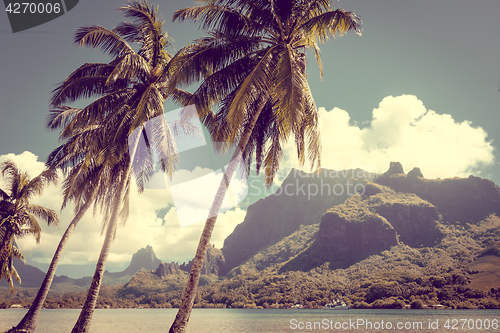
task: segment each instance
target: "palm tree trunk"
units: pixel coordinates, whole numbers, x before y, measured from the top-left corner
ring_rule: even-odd
[[[78,319],[73,328],[71,333],[80,333],[89,332],[92,318],[95,308],[101,285],[107,259],[116,230],[120,205],[125,191],[125,185],[130,175],[131,168],[129,163],[125,176],[121,181],[117,192],[118,194],[115,199],[114,205],[110,220],[107,228],[105,237],[98,260],[93,278],[88,292],[87,297]]]
[[[34,300],[31,305],[29,310],[17,326],[11,329],[6,333],[27,332],[31,333],[35,331],[37,326],[38,318],[41,309],[49,291],[59,262],[66,245],[73,231],[88,209],[92,204],[94,200],[91,198],[85,202],[68,226],[62,237],[53,257],[50,265],[43,282]]]
[[[262,103],[257,112],[252,117],[250,124],[246,127],[242,136],[238,144],[238,148],[235,152],[224,174],[210,210],[209,218],[206,221],[196,252],[186,287],[184,291],[179,309],[175,319],[168,333],[184,333],[186,329],[193,306],[201,273],[210,239],[224,198],[233,175],[240,160],[239,154],[243,152],[250,138],[251,134],[265,103]]]

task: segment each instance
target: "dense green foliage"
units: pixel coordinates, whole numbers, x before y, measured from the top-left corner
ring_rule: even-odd
[[[17,247],[15,241],[28,235],[33,235],[39,244],[42,231],[38,219],[45,221],[49,225],[59,224],[59,216],[54,210],[38,205],[30,203],[33,198],[42,194],[45,187],[50,184],[56,182],[57,178],[57,174],[54,170],[48,169],[44,170],[41,174],[31,179],[27,172],[22,172],[12,160],[6,160],[0,164],[2,178],[0,180],[0,282],[4,277],[11,287],[11,292],[14,292],[14,288],[13,277],[21,284],[21,279],[14,265],[14,258],[21,259],[25,262],[24,256]]]
[[[279,272],[280,263],[260,271],[249,269],[247,273],[226,279],[218,279],[215,275],[203,276],[195,302],[195,307],[216,308],[288,308],[298,303],[308,308],[320,308],[339,297],[355,308],[416,308],[431,307],[464,308],[500,308],[500,288],[476,289],[470,287],[470,281],[474,279],[474,273],[468,268],[469,264],[485,253],[490,254],[500,235],[500,218],[492,215],[475,225],[439,225],[445,236],[436,247],[414,248],[401,244],[379,254],[370,257],[345,269],[330,269],[330,262],[306,272],[298,271]],[[107,287],[99,297],[97,307],[179,307],[181,292],[188,274],[170,275],[160,278],[151,271],[138,272],[126,285]],[[50,294],[45,304],[46,308],[80,307],[84,300],[84,292],[71,292],[63,294]],[[28,289],[9,296],[6,289],[1,295],[0,307],[7,307],[14,303],[28,305],[33,294]],[[287,253],[293,254],[294,249],[290,248],[289,238],[266,249],[266,257],[275,258]],[[302,233],[314,232],[314,225],[302,229]],[[259,265],[257,260],[247,264]]]

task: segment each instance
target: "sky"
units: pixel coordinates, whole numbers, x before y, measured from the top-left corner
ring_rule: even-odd
[[[308,79],[319,112],[323,167],[338,170],[359,167],[383,173],[392,161],[400,161],[406,172],[418,166],[426,178],[466,177],[470,175],[487,178],[500,185],[499,153],[500,95],[500,1],[490,0],[467,1],[459,0],[423,1],[391,0],[339,0],[335,4],[358,15],[363,22],[363,35],[350,34],[330,40],[320,47],[325,75],[322,81],[313,56],[308,65]],[[59,18],[23,32],[12,33],[6,12],[0,11],[0,161],[10,158],[33,176],[40,172],[47,156],[58,144],[57,134],[44,129],[51,91],[75,69],[86,62],[106,62],[110,60],[97,50],[77,48],[72,41],[76,29],[81,26],[100,25],[110,29],[123,19],[116,9],[124,4],[124,0],[80,0],[77,6]],[[150,244],[162,262],[184,262],[192,259],[203,225],[202,221],[181,227],[177,213],[181,208],[179,202],[186,202],[196,194],[197,205],[209,205],[212,197],[206,190],[218,182],[214,176],[176,193],[163,189],[148,189],[139,195],[132,190],[130,216],[125,225],[120,227],[110,254],[107,267],[111,270],[120,270],[137,250]],[[60,273],[80,272],[75,265],[91,268],[97,259],[102,242],[100,218],[89,213],[79,224],[62,258]],[[41,243],[37,245],[33,238],[22,239],[17,243],[29,262],[42,266],[48,264],[62,234],[74,215],[70,207],[62,210],[60,227],[44,227]],[[174,51],[204,34],[194,24],[171,22],[173,11],[197,4],[193,0],[181,1],[156,1],[165,23],[164,28],[174,40]],[[237,224],[243,221],[247,207],[241,206],[219,215],[212,241],[218,249]],[[60,211],[60,189],[52,185],[34,202]],[[299,167],[292,142],[288,143],[276,187],[291,167]],[[243,199],[254,187],[243,186],[232,193],[238,201]],[[201,167],[191,170],[182,170],[178,175],[208,174]],[[178,108],[168,101],[165,112]]]

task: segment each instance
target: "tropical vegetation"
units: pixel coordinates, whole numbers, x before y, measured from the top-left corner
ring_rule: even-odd
[[[170,86],[179,87],[202,81],[193,94],[175,95],[176,100],[184,105],[195,104],[200,117],[210,131],[213,142],[220,143],[218,149],[225,151],[230,147],[236,147],[233,158],[224,175],[201,236],[180,309],[169,332],[184,332],[189,318],[208,245],[226,190],[239,162],[243,161],[248,172],[251,162],[255,159],[257,172],[263,169],[267,185],[271,184],[283,153],[283,147],[288,140],[295,140],[299,160],[302,164],[309,160],[313,169],[320,166],[320,153],[321,147],[318,129],[318,114],[307,80],[306,68],[307,60],[306,52],[312,49],[321,70],[320,45],[331,37],[353,31],[359,34],[361,30],[359,18],[352,13],[334,7],[332,0],[301,1],[205,0],[201,6],[187,8],[174,13],[173,21],[189,20],[199,23],[208,36],[195,41],[178,52],[174,59],[177,67],[170,81]],[[214,106],[219,109],[213,116],[211,110]]]
[[[445,236],[441,242],[434,247],[413,248],[403,244],[369,257],[345,269],[332,269],[331,264],[326,263],[309,271],[293,271],[279,272],[281,264],[257,271],[251,271],[228,278],[202,275],[194,307],[200,308],[291,308],[298,304],[306,308],[320,308],[339,297],[354,308],[464,308],[500,308],[500,287],[486,288],[487,284],[475,284],[474,280],[480,273],[471,268],[470,264],[477,258],[484,258],[493,262],[495,254],[498,249],[497,241],[500,237],[500,219],[493,215],[476,224],[463,225],[442,225]],[[98,308],[134,308],[140,306],[144,308],[175,308],[180,307],[183,287],[188,277],[187,273],[159,277],[152,271],[140,271],[127,284],[105,288],[106,292],[98,298]],[[50,295],[46,307],[51,308],[74,308],[82,305],[85,299],[83,291]],[[284,251],[289,244],[290,239],[285,239],[267,249],[265,256],[275,257]],[[29,304],[29,291],[23,291],[18,298],[10,294],[3,307],[18,303]]]
[[[106,233],[94,276],[87,298],[73,332],[84,332],[88,331],[98,295],[106,261],[112,241],[115,236],[118,219],[126,220],[128,213],[128,198],[131,186],[132,167],[140,190],[152,169],[142,163],[152,162],[145,158],[134,160],[136,154],[142,156],[138,150],[139,140],[144,136],[148,144],[148,149],[156,152],[161,159],[163,168],[171,175],[177,159],[173,137],[162,117],[164,100],[168,97],[166,67],[171,58],[167,50],[170,45],[170,40],[157,18],[157,11],[144,0],[119,8],[131,22],[122,22],[112,30],[97,26],[79,28],[75,37],[75,42],[82,46],[99,48],[114,59],[109,63],[85,64],[72,73],[55,91],[52,100],[52,105],[57,106],[83,98],[96,97],[98,98],[80,111],[70,113],[64,129],[70,135],[76,134],[80,130],[91,130],[96,126],[100,127],[101,136],[97,136],[93,152],[83,158],[98,161],[105,160],[112,165],[111,169],[116,169],[116,174],[107,185],[103,195],[97,197],[96,202],[100,203],[106,227]],[[159,118],[153,129],[154,135],[147,135],[144,130],[144,125],[147,121]],[[132,46],[138,45],[137,52]]]
[[[59,222],[59,215],[53,210],[30,202],[36,196],[40,196],[47,185],[57,182],[57,174],[54,170],[48,169],[44,170],[41,174],[31,179],[27,172],[22,172],[12,160],[6,160],[0,165],[3,178],[3,188],[0,188],[0,281],[5,277],[11,288],[10,292],[14,292],[13,277],[21,283],[21,278],[14,266],[14,258],[21,259],[26,263],[23,255],[16,245],[14,241],[32,234],[39,244],[42,231],[37,219],[43,220],[49,225],[57,225]]]

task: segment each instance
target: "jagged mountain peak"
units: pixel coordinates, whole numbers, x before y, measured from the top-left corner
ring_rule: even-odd
[[[153,249],[149,244],[144,248],[140,248],[137,252],[133,254],[130,265],[122,273],[129,274],[134,274],[139,271],[143,269],[148,270],[155,270],[160,265],[161,261],[157,258]]]

